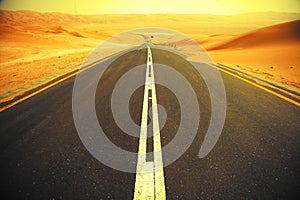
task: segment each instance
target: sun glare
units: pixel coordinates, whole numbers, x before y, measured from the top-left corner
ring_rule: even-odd
[[[217,14],[226,15],[250,12],[266,12],[270,11],[283,12],[300,12],[300,0],[262,0],[258,1],[248,0],[184,0],[186,1],[178,0],[126,0],[128,1],[122,0],[76,0],[46,0],[42,1],[36,0],[2,0],[0,5],[1,9],[14,10],[31,10],[45,12],[59,12],[83,14],[119,14],[138,13],[142,14],[161,13],[172,13],[179,14],[183,13],[194,14]]]

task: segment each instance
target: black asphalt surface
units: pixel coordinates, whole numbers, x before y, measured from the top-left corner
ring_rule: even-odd
[[[196,92],[201,112],[201,118],[197,135],[189,149],[174,163],[164,168],[167,199],[298,199],[300,188],[300,111],[299,107],[225,73],[221,73],[227,94],[227,114],[223,131],[216,145],[209,155],[201,159],[197,156],[208,126],[211,114],[210,107],[210,99],[208,90],[202,78],[194,72],[190,65],[183,59],[171,53],[160,50],[152,49],[153,61],[173,67],[186,77]],[[90,155],[79,139],[74,123],[72,113],[72,91],[75,78],[71,78],[11,108],[0,113],[0,133],[1,187],[3,199],[133,199],[135,174],[122,172],[107,167]],[[120,147],[129,151],[137,152],[138,144],[138,139],[127,135],[118,128],[113,119],[110,108],[110,100],[113,87],[117,80],[126,72],[135,66],[146,63],[147,49],[142,49],[128,53],[114,62],[104,74],[99,83],[95,99],[97,115],[99,122],[111,140]],[[168,114],[167,122],[161,132],[162,146],[168,144],[174,136],[178,128],[180,119],[179,104],[174,95],[168,88],[157,85],[157,95],[158,103],[164,106]],[[130,112],[133,120],[139,125],[141,115],[143,95],[142,86],[133,95],[130,101]],[[83,89],[89,89],[88,84]],[[144,71],[141,76],[146,76]]]

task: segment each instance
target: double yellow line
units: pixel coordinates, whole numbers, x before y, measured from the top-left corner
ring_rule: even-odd
[[[154,74],[151,49],[147,45],[148,51],[148,55],[146,69],[146,74],[144,92],[144,96],[142,110],[141,127],[140,132],[138,152],[138,158],[137,163],[135,184],[134,189],[134,200],[166,200],[166,194],[164,176],[160,133],[158,114],[156,92]],[[146,157],[147,155],[147,139],[150,134],[147,129],[148,113],[149,109],[148,104],[150,100],[152,107],[152,121],[153,143],[153,161],[147,161]]]

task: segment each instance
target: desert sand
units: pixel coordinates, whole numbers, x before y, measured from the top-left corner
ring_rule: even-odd
[[[297,21],[288,22],[272,26],[270,26],[245,33],[223,41],[218,44],[213,44],[206,48],[206,49],[217,63],[222,63],[250,72],[255,74],[263,78],[282,84],[299,91],[300,87],[300,34],[299,30],[300,26],[300,20],[295,20]]]
[[[166,14],[144,15],[98,15],[90,16],[55,13],[42,13],[30,11],[9,11],[1,10],[0,27],[0,94],[4,94],[10,91],[15,90],[25,85],[74,66],[79,66],[94,49],[105,40],[121,32],[133,29],[147,27],[159,27],[171,29],[181,32],[194,39],[207,50],[214,61],[226,64],[252,72],[267,79],[286,85],[300,91],[300,87],[299,24],[300,14],[274,13],[256,13],[236,15],[231,16]],[[141,37],[128,36],[126,41],[117,41],[121,43],[126,43],[127,47],[143,42]],[[179,47],[186,44],[182,41],[171,40],[162,36],[163,43],[177,43]],[[119,48],[103,50],[103,56],[107,55],[119,50]],[[12,96],[0,99],[2,103],[21,93],[17,93]],[[298,30],[298,36],[294,30]]]

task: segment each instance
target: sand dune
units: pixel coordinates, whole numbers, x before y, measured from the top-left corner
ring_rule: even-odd
[[[300,33],[299,35],[300,20],[298,20],[259,29],[237,36],[214,45],[207,49],[215,62],[225,63],[226,64],[255,74],[261,77],[287,86],[295,90],[300,90],[300,58],[299,54],[300,50]]]
[[[300,19],[295,21],[289,22],[276,25],[263,28],[249,32],[233,38],[228,41],[222,43],[207,49],[210,50],[214,50],[228,48],[232,49],[237,48],[247,48],[261,46],[270,45],[274,45],[292,42],[300,42]]]
[[[83,36],[79,33],[75,31],[70,31],[66,30],[66,28],[61,27],[63,26],[55,26],[53,27],[49,27],[49,30],[45,31],[45,33],[61,34],[66,34],[71,36],[80,37],[85,37]]]

